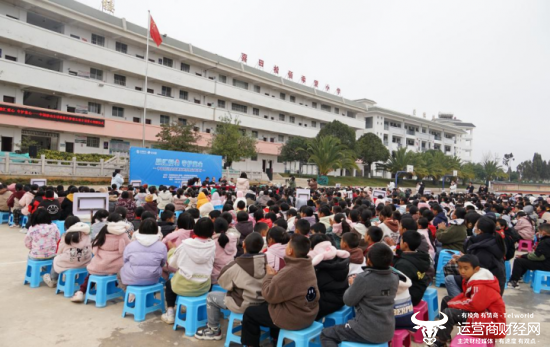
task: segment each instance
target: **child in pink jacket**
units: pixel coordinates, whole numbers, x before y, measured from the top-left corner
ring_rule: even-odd
[[[119,214],[111,213],[108,219],[108,223],[101,230],[94,240],[92,246],[94,256],[87,267],[89,274],[94,275],[113,275],[119,272],[123,265],[123,254],[125,248],[130,242],[127,232],[128,223],[124,222]],[[84,293],[86,293],[89,275],[79,289],[74,295],[71,301],[76,302],[84,302]]]
[[[194,235],[193,230],[195,225],[195,221],[192,215],[188,212],[184,212],[178,217],[177,224],[177,230],[170,233],[163,238],[162,241],[169,249],[168,244],[170,241],[177,247],[186,239],[190,238]]]
[[[56,254],[57,243],[60,238],[60,233],[56,225],[51,223],[51,217],[46,209],[41,208],[36,211],[31,220],[31,225],[26,234],[25,241],[25,246],[30,250],[29,254],[29,258],[37,260],[43,260],[53,258]]]
[[[273,227],[267,232],[266,240],[268,247],[266,251],[267,262],[269,266],[278,271],[282,270],[286,264],[284,260],[285,255],[285,251],[287,244],[290,240],[289,235],[284,228],[280,227]]]
[[[211,280],[212,284],[216,284],[221,271],[226,265],[233,261],[237,252],[237,243],[239,236],[232,233],[228,232],[229,224],[224,218],[217,218],[214,222],[214,229],[215,235],[212,237],[216,244],[216,250]]]

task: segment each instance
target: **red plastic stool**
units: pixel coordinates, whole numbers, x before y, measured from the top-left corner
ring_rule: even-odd
[[[410,334],[409,330],[408,330],[398,329],[400,330],[395,330],[393,340],[392,338],[391,345],[393,347],[410,347],[411,345],[411,341]]]
[[[426,301],[421,300],[418,305],[413,307],[414,313],[420,312],[420,314],[416,317],[424,321],[429,321],[428,309],[428,305]],[[413,334],[413,338],[414,342],[419,343],[423,343],[423,338],[422,327],[421,329],[417,329],[415,333]]]
[[[520,240],[518,246],[518,251],[526,251],[531,252],[532,250],[533,242],[530,240]]]

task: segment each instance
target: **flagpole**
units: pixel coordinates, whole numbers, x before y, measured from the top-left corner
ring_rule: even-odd
[[[145,127],[146,123],[147,103],[147,97],[148,91],[147,93],[148,79],[148,66],[149,58],[148,60],[149,54],[149,42],[150,32],[151,18],[150,11],[148,11],[148,25],[146,41],[147,41],[146,48],[146,53],[145,58],[146,64],[145,77],[144,90],[143,88],[144,96],[144,102],[143,123],[142,146],[143,147],[145,147]]]

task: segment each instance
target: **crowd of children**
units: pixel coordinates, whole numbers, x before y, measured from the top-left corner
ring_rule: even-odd
[[[338,189],[322,188],[311,191],[311,199],[301,205],[293,188],[242,186],[238,193],[229,187],[216,189],[204,184],[200,187],[187,188],[142,186],[138,188],[113,185],[109,190],[109,195],[117,197],[111,211],[102,210],[95,213],[90,227],[62,206],[77,192],[90,192],[86,187],[59,188],[13,185],[13,193],[6,199],[17,225],[16,214],[31,214],[25,241],[32,259],[55,259],[51,273],[44,276],[45,284],[54,288],[61,273],[68,269],[85,267],[93,275],[118,275],[118,287],[156,284],[164,278],[167,312],[160,317],[165,323],[174,324],[177,296],[207,296],[208,324],[197,331],[195,338],[203,340],[220,340],[223,336],[220,326],[223,309],[243,314],[241,343],[247,346],[260,346],[261,327],[269,327],[272,340],[277,340],[279,329],[300,330],[347,305],[355,308],[355,318],[344,324],[324,329],[320,338],[323,346],[336,346],[342,341],[377,343],[391,341],[396,328],[414,330],[411,321],[414,306],[418,305],[435,275],[435,268],[440,252],[451,250],[460,252],[445,266],[448,297],[443,298],[441,312],[448,318],[445,329],[439,329],[435,346],[450,344],[452,327],[470,320],[463,313],[492,312],[504,322],[505,307],[502,297],[506,280],[504,262],[513,260],[516,241],[527,239],[535,243],[534,251],[515,258],[510,284],[513,289],[527,270],[550,270],[550,226],[545,218],[550,216],[550,201],[525,196],[501,196],[488,193],[443,193],[438,196],[421,195],[394,189],[385,196],[372,197],[372,189],[353,189],[351,197]],[[60,238],[59,230],[51,222],[54,217],[64,220],[66,233]],[[87,279],[71,300],[83,302],[87,286]],[[51,212],[52,200],[63,198],[56,215]],[[211,292],[213,284],[220,286],[228,292]],[[489,334],[484,338],[501,338],[499,334]]]

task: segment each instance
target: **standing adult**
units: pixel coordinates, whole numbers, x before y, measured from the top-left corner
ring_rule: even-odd
[[[120,188],[124,182],[124,180],[121,174],[120,175],[121,170],[116,168],[112,175],[111,186],[114,184],[116,185],[117,190],[120,189]]]
[[[308,182],[310,189],[316,191],[318,188],[318,184],[316,178],[311,178]]]
[[[450,193],[455,194],[456,194],[457,190],[457,183],[453,180],[452,182],[451,180],[450,189]]]
[[[244,193],[248,190],[250,185],[247,176],[248,175],[244,172],[242,172],[240,176],[241,177],[237,179],[236,191],[241,191]]]
[[[467,190],[469,194],[473,194],[474,192],[474,186],[472,182],[470,182],[467,188]]]
[[[295,189],[296,187],[295,177],[293,176],[291,176],[289,181],[288,186],[291,189]]]
[[[423,181],[422,180],[419,184],[418,193],[419,196],[422,196],[424,194],[425,186]]]

